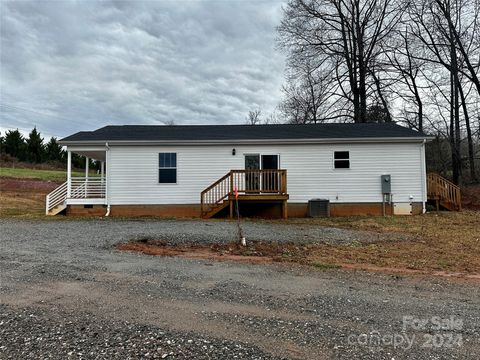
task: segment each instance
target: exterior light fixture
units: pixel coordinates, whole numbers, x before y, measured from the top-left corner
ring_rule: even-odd
[[[236,154],[236,150],[234,147],[232,150],[232,155],[235,156]]]

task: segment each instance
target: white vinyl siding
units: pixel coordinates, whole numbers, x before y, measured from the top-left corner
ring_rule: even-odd
[[[113,205],[130,204],[144,205],[151,204],[199,204],[201,191],[232,169],[244,169],[244,154],[279,154],[280,163],[278,168],[287,170],[288,192],[290,196],[289,202],[305,202],[313,198],[322,198],[341,203],[362,202],[381,202],[382,198],[381,190],[380,175],[389,173],[392,177],[393,202],[423,202],[425,176],[422,163],[422,143],[363,143],[359,144],[258,145],[204,146],[110,146],[108,170],[109,203]],[[163,152],[177,153],[177,184],[158,184],[158,154]],[[349,151],[350,169],[335,169],[332,165],[334,151]],[[232,148],[236,148],[236,156],[232,155]]]

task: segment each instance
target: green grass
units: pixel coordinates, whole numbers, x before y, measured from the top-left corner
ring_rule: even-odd
[[[341,266],[336,264],[331,264],[315,262],[311,264],[316,268],[320,270],[324,270],[335,269],[341,268]]]
[[[7,177],[27,179],[33,179],[47,181],[56,181],[60,182],[65,181],[67,176],[66,171],[56,170],[42,170],[23,168],[12,168],[0,167],[0,177]],[[85,172],[72,172],[72,177],[81,177],[85,176]],[[92,177],[96,175],[91,174]]]

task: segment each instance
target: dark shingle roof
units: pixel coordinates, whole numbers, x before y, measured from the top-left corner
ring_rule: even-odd
[[[327,139],[384,138],[427,138],[425,134],[391,123],[378,124],[374,123],[351,124],[335,123],[319,124],[295,125],[290,124],[268,125],[186,125],[182,126],[142,125],[107,126],[91,132],[82,131],[62,139],[61,143],[78,142],[137,141],[211,141],[234,140],[290,140]]]

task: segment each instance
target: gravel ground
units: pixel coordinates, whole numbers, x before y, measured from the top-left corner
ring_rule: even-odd
[[[154,257],[114,250],[112,244],[146,237],[165,240],[171,243],[231,241],[236,233],[235,223],[226,221],[122,220],[26,220],[0,219],[0,359],[39,358],[218,358],[261,359],[278,358],[345,359],[478,359],[480,354],[480,293],[478,284],[426,277],[395,276],[338,270],[321,270],[289,265],[257,265],[176,258]],[[244,225],[247,239],[286,241],[323,241],[333,243],[347,243],[377,239],[377,235],[308,225],[287,225],[264,222],[249,222]],[[440,329],[436,328],[437,321],[451,321]],[[403,325],[408,316],[417,322]]]

